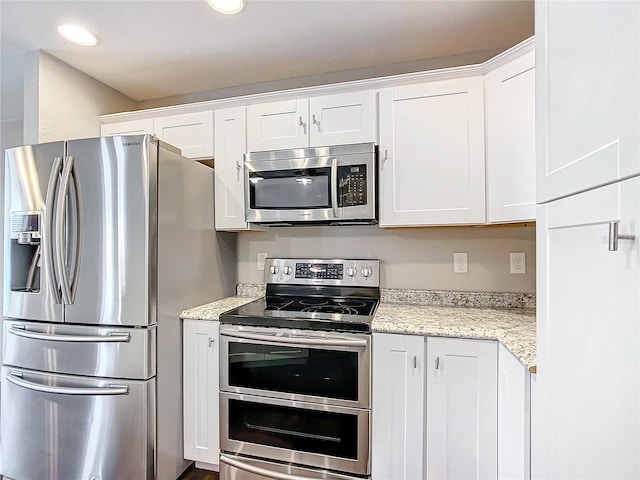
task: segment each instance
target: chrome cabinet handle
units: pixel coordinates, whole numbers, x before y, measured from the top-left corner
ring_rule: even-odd
[[[125,385],[110,384],[109,387],[56,387],[29,382],[21,378],[22,374],[14,372],[10,372],[7,376],[7,381],[23,388],[44,393],[93,396],[98,395],[127,395],[129,392],[129,387]]]
[[[266,343],[285,344],[291,344],[307,346],[324,346],[347,347],[366,347],[367,343],[366,340],[336,339],[328,339],[308,337],[275,337],[256,333],[242,332],[224,332],[224,336],[241,339],[262,341]]]
[[[435,369],[437,370],[439,369],[440,359],[439,357],[436,357],[435,362]]]
[[[228,465],[232,467],[263,478],[268,478],[276,480],[313,480],[313,477],[295,475],[279,472],[248,464],[230,457],[224,454],[220,454],[220,462]]]
[[[333,157],[331,160],[331,193],[332,211],[334,218],[339,218],[338,195],[338,159]]]
[[[618,228],[619,222],[609,222],[609,238],[608,245],[609,251],[618,251],[618,240],[635,240],[637,236],[626,234],[622,235],[618,233]]]
[[[56,272],[55,257],[54,248],[55,244],[54,231],[54,203],[56,196],[56,188],[59,182],[59,178],[62,162],[62,157],[55,157],[48,184],[46,197],[45,218],[43,232],[43,240],[45,251],[43,258],[43,262],[51,293],[56,304],[60,304],[62,301],[61,293],[59,287],[58,272]]]
[[[317,126],[318,132],[322,131],[320,129],[320,123],[316,118],[315,114],[312,114],[312,123]]]
[[[384,161],[388,160],[389,156],[388,158],[388,149],[384,149],[384,155],[383,159]]]
[[[211,348],[215,342],[215,340],[211,337],[209,337],[209,348]]]
[[[303,132],[306,136],[306,124],[303,120],[303,117],[301,116],[299,116],[299,126],[303,128]]]
[[[117,332],[110,332],[106,335],[59,335],[28,331],[23,325],[14,325],[9,329],[9,333],[22,337],[38,340],[66,342],[87,343],[125,343],[130,342],[131,337],[129,333]]]
[[[413,368],[416,369],[417,367],[417,356],[413,356]]]

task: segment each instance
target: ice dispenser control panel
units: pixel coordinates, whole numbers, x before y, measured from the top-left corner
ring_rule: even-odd
[[[11,215],[11,229],[10,238],[16,240],[20,244],[29,244],[40,241],[41,237],[41,216],[40,212],[13,212]]]

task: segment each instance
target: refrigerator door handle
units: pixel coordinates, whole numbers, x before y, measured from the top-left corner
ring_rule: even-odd
[[[107,387],[83,387],[79,388],[73,387],[57,387],[30,382],[21,378],[22,374],[15,372],[10,372],[7,376],[7,380],[17,386],[31,390],[45,393],[75,395],[89,395],[93,396],[98,395],[128,395],[130,388],[126,385],[121,385],[111,384]]]
[[[72,277],[71,282],[70,298],[72,305],[75,301],[75,297],[78,284],[80,265],[82,250],[82,235],[83,219],[82,196],[80,188],[80,184],[77,171],[77,165],[72,156],[66,158],[68,158],[73,164],[71,172],[71,178],[73,182],[74,192],[73,202],[74,206],[75,222],[75,243],[73,246],[74,252],[74,260],[71,266]]]
[[[55,157],[48,184],[45,205],[45,219],[43,231],[43,241],[45,248],[45,260],[43,263],[45,266],[46,275],[53,298],[56,304],[60,304],[62,301],[59,285],[59,274],[56,270],[55,256],[54,252],[55,248],[54,227],[54,202],[56,198],[56,189],[59,183],[59,177],[62,164],[62,157]]]
[[[55,216],[55,239],[56,243],[55,262],[55,267],[60,276],[60,284],[63,304],[72,304],[71,294],[65,256],[66,252],[65,245],[65,230],[64,232],[66,198],[69,190],[73,165],[74,161],[72,156],[66,156],[59,188],[57,194]]]
[[[38,340],[83,343],[126,343],[130,342],[131,334],[115,331],[110,332],[106,335],[59,335],[28,331],[23,325],[13,325],[8,331],[12,334],[22,337]]]

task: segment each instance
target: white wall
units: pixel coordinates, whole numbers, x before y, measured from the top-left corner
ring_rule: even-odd
[[[375,226],[333,227],[276,227],[267,232],[243,232],[238,235],[238,282],[243,283],[263,283],[263,272],[256,269],[256,253],[265,252],[273,257],[376,258],[381,260],[381,286],[389,288],[406,288],[436,290],[514,292],[535,293],[535,226],[514,226],[381,229]],[[525,252],[527,274],[509,274],[509,252]],[[467,252],[469,256],[469,274],[453,274],[453,252]]]
[[[26,144],[40,143],[75,138],[100,136],[100,123],[96,116],[104,114],[136,109],[136,102],[128,97],[48,54],[40,51],[26,53],[25,59],[24,138]]]

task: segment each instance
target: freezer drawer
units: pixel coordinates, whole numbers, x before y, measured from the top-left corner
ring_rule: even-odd
[[[143,381],[126,381],[114,379],[95,379],[62,375],[52,375],[2,366],[2,384],[0,404],[0,435],[3,440],[0,449],[3,476],[19,480],[42,479],[54,480],[85,479],[106,480],[129,479],[152,479],[154,474],[155,396],[155,379]]]
[[[14,321],[5,319],[3,323],[3,364],[21,368],[57,373],[104,377],[110,378],[147,379],[156,375],[156,327],[143,328],[99,327]]]

